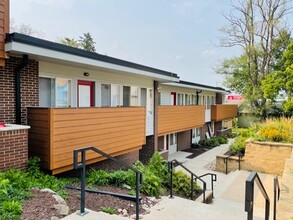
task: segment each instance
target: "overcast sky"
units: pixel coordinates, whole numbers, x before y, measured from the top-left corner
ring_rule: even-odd
[[[15,24],[29,24],[33,29],[37,29],[44,33],[44,38],[51,41],[56,41],[61,37],[77,38],[86,32],[90,32],[96,43],[95,47],[98,53],[177,73],[182,80],[222,87],[223,77],[215,73],[214,69],[221,60],[240,54],[238,49],[220,48],[216,46],[219,40],[220,33],[217,29],[227,24],[220,12],[228,13],[230,9],[230,0],[124,0],[10,0],[11,17]]]

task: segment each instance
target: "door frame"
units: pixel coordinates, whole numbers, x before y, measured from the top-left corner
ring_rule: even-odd
[[[171,98],[173,95],[173,101],[172,99],[173,103],[172,105],[176,105],[176,100],[177,102],[176,97],[177,96],[176,92],[171,92]]]
[[[95,91],[94,85],[94,81],[88,81],[82,80],[78,80],[77,83],[77,107],[79,107],[79,85],[91,86],[90,87],[90,107],[94,107],[95,103],[95,97],[94,93],[95,95],[94,89]]]

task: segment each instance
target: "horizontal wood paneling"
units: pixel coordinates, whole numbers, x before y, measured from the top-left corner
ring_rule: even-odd
[[[197,127],[200,127],[205,124],[205,107],[203,106],[159,106],[158,109],[158,134],[159,136],[164,134],[182,131],[190,129]]]
[[[220,121],[225,120],[231,118],[237,117],[238,111],[238,106],[236,105],[230,105],[226,104],[220,105],[216,104],[218,105],[212,105],[211,108],[211,120],[214,121]]]
[[[47,156],[50,155],[50,168],[54,174],[67,170],[72,169],[73,161],[73,150],[79,148],[90,146],[96,147],[109,154],[117,156],[129,152],[140,149],[145,142],[145,120],[146,115],[144,107],[121,107],[117,108],[54,108],[50,109],[36,108],[30,108],[28,113],[30,118],[32,134],[31,143],[35,154],[40,155],[45,159],[48,160]],[[95,162],[104,159],[96,153],[88,153],[87,159],[87,163]],[[35,148],[38,143],[43,145],[37,149]],[[48,144],[51,154],[46,151]],[[51,127],[46,126],[46,121],[47,122]]]
[[[28,136],[29,154],[32,155],[40,157],[42,167],[46,169],[50,169],[50,156],[51,158],[50,151],[50,109],[46,108],[28,108],[27,114],[27,119],[28,123],[31,127],[32,128],[28,130]]]

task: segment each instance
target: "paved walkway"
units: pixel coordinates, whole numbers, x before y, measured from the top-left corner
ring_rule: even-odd
[[[212,204],[204,204],[200,202],[188,200],[177,197],[173,199],[166,197],[162,197],[161,201],[151,208],[150,214],[144,215],[142,219],[151,220],[157,219],[160,220],[178,220],[176,219],[185,220],[191,219],[218,220],[243,220],[248,218],[244,210],[244,199],[245,181],[250,173],[245,171],[234,171],[227,175],[211,170],[208,165],[216,159],[216,155],[224,154],[228,149],[229,143],[212,149],[192,159],[185,159],[190,153],[182,152],[178,152],[170,156],[169,159],[175,158],[179,161],[184,162],[184,165],[196,174],[199,175],[209,172],[217,174],[217,181],[214,190],[214,199]],[[82,217],[75,214],[68,215],[64,220],[78,220],[107,219],[111,220],[122,219],[130,219],[116,216],[112,216],[101,212],[97,213],[90,210],[90,213]],[[255,215],[255,219],[264,219],[257,216],[263,216],[264,211],[263,208],[263,201],[257,193],[256,196],[256,201],[257,205],[254,209]],[[210,177],[207,177],[206,182],[210,185]],[[262,175],[263,179],[267,178],[267,175]]]

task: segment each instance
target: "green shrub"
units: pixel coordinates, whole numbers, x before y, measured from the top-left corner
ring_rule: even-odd
[[[230,146],[229,149],[232,153],[234,155],[244,155],[245,151],[245,142],[247,139],[246,137],[238,136]]]
[[[219,142],[220,146],[222,144],[227,144],[228,142],[228,138],[224,136],[216,136],[215,139]]]
[[[147,171],[143,173],[143,183],[141,188],[141,192],[142,192],[149,196],[153,196],[158,197],[162,191],[162,179],[158,176],[151,172],[151,170],[147,170]]]
[[[225,135],[227,138],[234,138],[238,136],[238,133],[234,132],[230,132]]]
[[[100,186],[104,186],[109,185],[110,181],[110,173],[109,173],[105,170],[92,170],[88,176],[87,178],[87,182],[90,184],[95,184]]]
[[[20,216],[22,212],[22,206],[20,202],[12,200],[13,201],[3,201],[0,208],[0,219],[7,220],[13,220],[20,219]]]
[[[107,213],[111,215],[116,214],[116,209],[115,208],[107,207],[101,207],[101,209],[100,207],[101,211]]]
[[[156,152],[149,161],[148,165],[148,169],[157,176],[161,177],[162,183],[163,185],[167,185],[169,183],[170,175],[168,171],[168,169],[167,162],[164,162],[162,156],[157,152]]]
[[[180,196],[185,197],[190,197],[191,193],[191,178],[187,174],[180,170],[181,171],[178,171],[174,172],[173,181],[173,191]],[[194,194],[200,189],[199,185],[198,185],[194,183]]]
[[[220,145],[220,144],[216,137],[213,137],[209,139],[203,139],[198,142],[198,144],[202,147],[206,147],[213,148]]]

